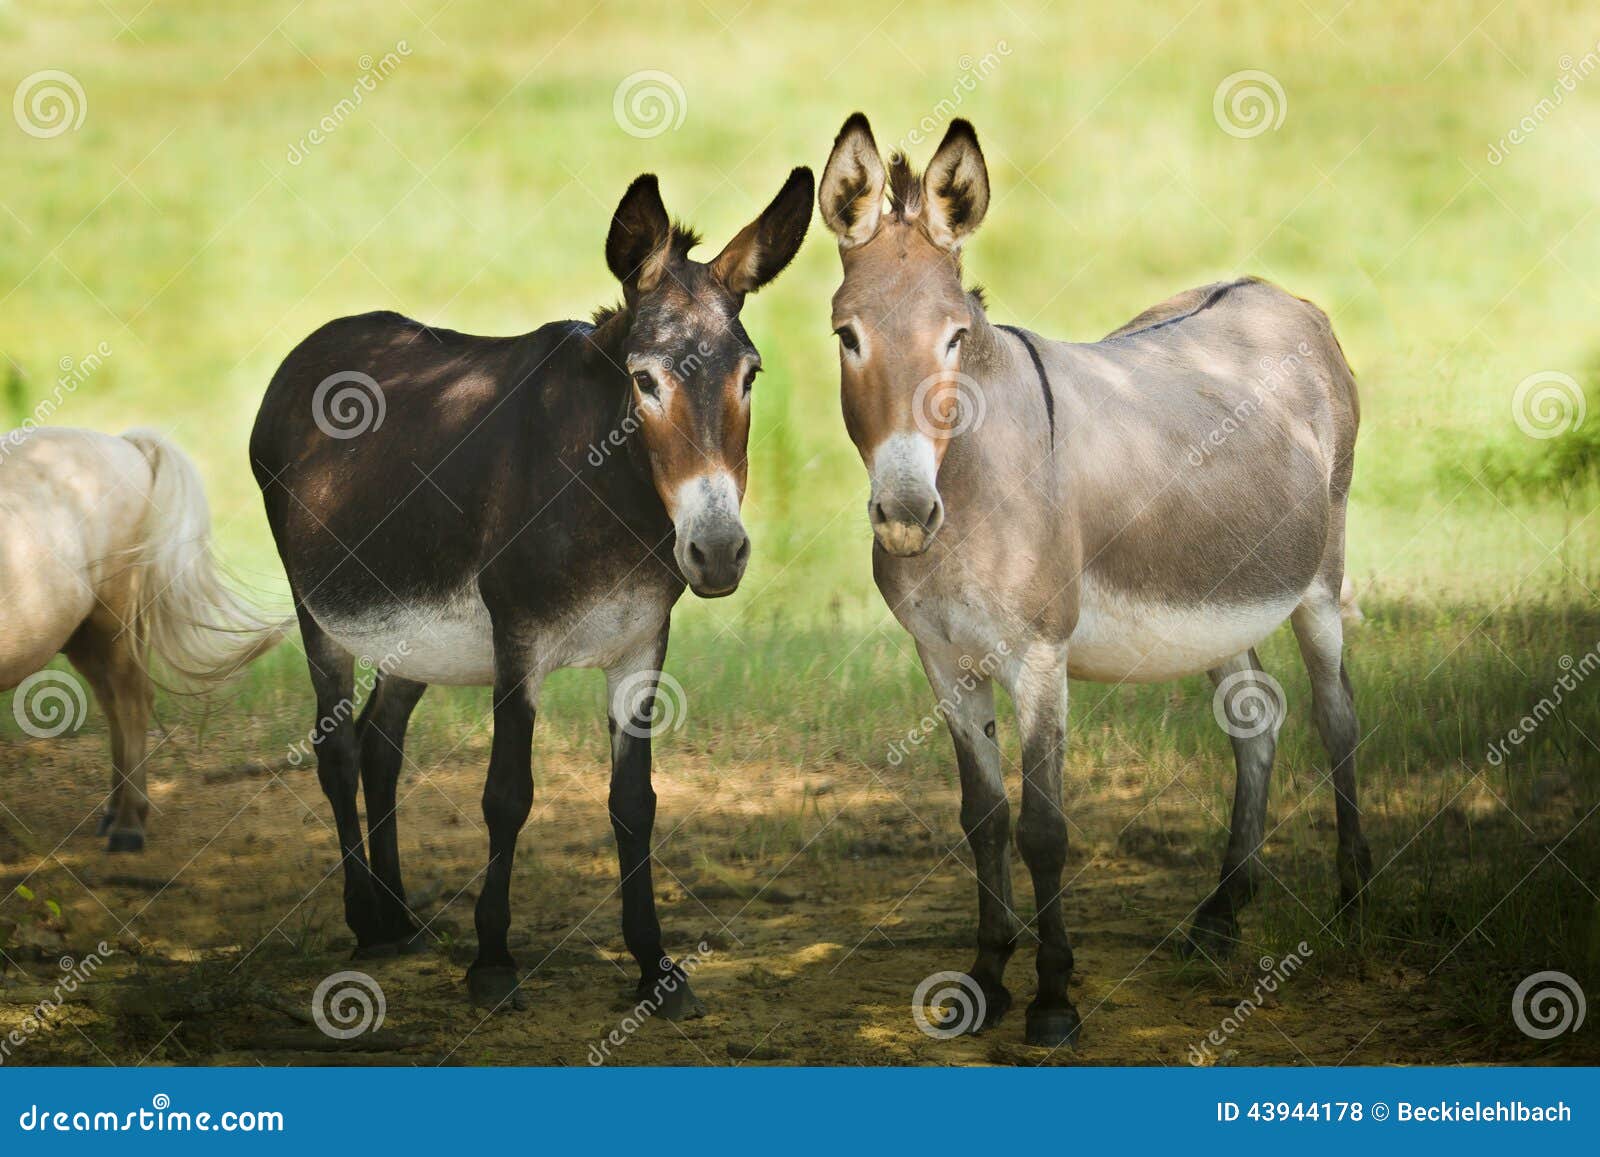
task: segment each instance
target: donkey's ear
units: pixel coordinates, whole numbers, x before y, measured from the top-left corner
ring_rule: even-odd
[[[953,252],[982,222],[989,203],[989,185],[986,165],[974,129],[968,121],[958,118],[951,123],[923,178],[924,225],[933,243]]]
[[[824,221],[837,236],[842,248],[857,246],[871,239],[879,225],[885,184],[885,169],[866,117],[857,111],[846,121],[836,140],[821,181],[819,204]]]
[[[815,178],[809,168],[801,167],[793,170],[778,194],[761,214],[735,236],[711,264],[712,272],[734,293],[740,295],[756,291],[777,276],[790,262],[800,247],[809,226]]]
[[[613,217],[606,244],[606,260],[611,271],[622,283],[627,294],[647,291],[657,284],[665,270],[671,234],[670,221],[660,195],[657,178],[651,173],[637,178],[624,194]]]

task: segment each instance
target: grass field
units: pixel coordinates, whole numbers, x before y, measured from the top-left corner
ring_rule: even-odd
[[[1262,651],[1288,693],[1266,862],[1275,875],[1246,922],[1241,963],[1219,971],[1175,964],[1169,933],[1204,892],[1221,852],[1233,772],[1204,679],[1156,687],[1073,685],[1070,784],[1087,990],[1084,1060],[1179,1063],[1268,955],[1316,948],[1272,1015],[1229,1038],[1229,1062],[1600,1059],[1600,1026],[1537,1042],[1512,1023],[1511,992],[1525,975],[1553,968],[1600,993],[1600,698],[1582,681],[1501,760],[1488,753],[1600,645],[1600,492],[1576,447],[1599,445],[1600,35],[1585,4],[1309,0],[1293,9],[1201,0],[1100,9],[932,2],[869,15],[858,5],[775,6],[712,0],[675,9],[440,0],[319,5],[69,2],[0,5],[0,74],[11,87],[48,68],[71,74],[81,124],[53,136],[19,109],[0,136],[0,423],[165,428],[198,459],[213,501],[220,552],[266,601],[286,593],[244,454],[255,405],[283,354],[327,318],[382,307],[465,332],[514,333],[614,301],[601,250],[611,208],[638,172],[658,172],[669,208],[719,244],[765,204],[793,164],[820,166],[844,116],[863,108],[885,149],[929,117],[912,158],[924,161],[953,112],[977,124],[995,198],[966,259],[997,320],[1090,341],[1176,290],[1246,272],[1266,276],[1327,309],[1362,385],[1348,559],[1368,621],[1349,635],[1369,833],[1381,871],[1364,921],[1334,921],[1332,805],[1292,639],[1283,630]],[[771,1060],[1039,1063],[1031,1049],[928,1042],[905,1012],[918,977],[966,964],[974,898],[944,733],[890,758],[934,704],[910,645],[871,583],[865,473],[843,429],[827,303],[839,277],[834,245],[817,222],[794,267],[743,311],[767,367],[757,389],[746,516],[756,553],[736,597],[678,607],[668,668],[687,689],[686,724],[656,747],[681,835],[662,854],[665,922],[684,948],[704,923],[726,944],[703,986],[714,1015],[681,1035],[655,1024],[619,1060],[725,1061],[772,1029]],[[98,715],[71,742],[28,741],[0,711],[0,880],[61,904],[60,917],[0,899],[0,920],[38,924],[49,949],[11,964],[41,981],[60,949],[133,934],[118,983],[180,971],[198,987],[265,938],[248,976],[299,1001],[347,950],[336,875],[296,904],[337,859],[311,776],[262,804],[213,846],[215,809],[261,786],[227,777],[248,759],[277,759],[313,720],[301,656],[288,646],[264,660],[207,715],[167,702],[149,866],[110,865],[87,836],[54,847],[96,804],[106,757]],[[564,950],[552,989],[566,1017],[461,1046],[455,964],[390,1010],[420,1042],[390,1058],[574,1062],[618,1014],[586,993],[621,951],[603,843],[604,724],[598,675],[564,672],[546,690],[535,754],[544,793],[513,892],[514,926]],[[475,802],[487,749],[487,691],[430,692],[414,724],[414,761],[444,786],[403,816],[407,853],[431,859],[441,913],[470,937],[469,886],[482,858]],[[231,1059],[253,1047],[254,1020],[163,1012],[134,1029],[86,1003],[23,1060]],[[621,84],[646,69],[668,74],[669,128],[639,137],[613,108]],[[1215,103],[1225,77],[1265,71],[1275,127],[1252,136]],[[1577,387],[1547,438],[1518,387],[1536,375],[1565,374]],[[268,876],[165,895],[111,876],[223,879],[247,862]],[[763,886],[794,894],[787,908],[751,902]],[[587,846],[540,846],[583,823]],[[850,948],[877,931],[868,968]],[[0,997],[0,1028],[26,1011]],[[380,979],[408,986],[403,962]]]

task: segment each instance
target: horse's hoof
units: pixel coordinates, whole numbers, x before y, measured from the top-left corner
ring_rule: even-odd
[[[1001,987],[994,989],[983,989],[981,1005],[974,1006],[960,998],[951,998],[938,1005],[940,1023],[947,1028],[953,1028],[960,1024],[962,1033],[976,1034],[997,1027],[1012,1006],[1012,997],[1008,989]],[[969,996],[971,989],[963,991],[963,997]],[[963,1019],[969,1023],[962,1024]]]
[[[145,839],[142,832],[135,830],[115,830],[110,833],[108,844],[108,853],[135,853],[140,852],[144,849]]]
[[[1219,962],[1230,958],[1240,942],[1235,921],[1202,912],[1185,932],[1178,944],[1178,954],[1185,960],[1200,960]]]
[[[646,988],[642,985],[639,993],[640,1003],[652,1006],[655,1013],[670,1021],[680,1021],[706,1016],[706,1005],[692,992],[687,977],[679,973],[673,973],[659,979]]]
[[[530,1001],[521,986],[517,970],[511,966],[473,966],[468,970],[467,980],[470,998],[474,1005],[487,1008],[492,1012],[528,1009]]]
[[[1055,1049],[1062,1046],[1076,1049],[1081,1023],[1080,1017],[1075,1008],[1070,1005],[1064,1008],[1040,1008],[1030,1007],[1026,1015],[1025,1040],[1027,1044]]]
[[[114,816],[112,812],[107,811],[102,813],[98,822],[95,833],[97,836],[104,837],[110,834],[114,823]]]

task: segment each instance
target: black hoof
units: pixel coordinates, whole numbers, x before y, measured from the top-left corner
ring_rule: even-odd
[[[1184,934],[1178,945],[1179,956],[1187,960],[1199,959],[1219,962],[1230,958],[1240,943],[1236,921],[1202,912]]]
[[[526,1010],[529,1006],[527,995],[520,986],[520,979],[516,969],[511,966],[474,966],[469,969],[467,977],[469,993],[473,1004],[494,1011]]]
[[[642,981],[638,993],[640,1003],[651,1005],[654,1013],[672,1021],[681,1021],[706,1016],[706,1006],[693,992],[685,975],[675,972],[646,985]]]
[[[1030,1007],[1026,1015],[1025,1042],[1030,1045],[1052,1048],[1064,1046],[1076,1049],[1081,1021],[1076,1009],[1069,1005],[1064,1008],[1044,1008]]]
[[[96,828],[95,835],[103,837],[109,835],[112,829],[114,822],[114,816],[112,812],[107,811],[102,813]]]
[[[143,850],[145,843],[145,839],[142,832],[135,830],[117,830],[110,833],[108,844],[108,853],[137,853]]]
[[[352,959],[379,959],[400,956],[416,955],[428,952],[431,946],[426,933],[419,929],[358,946],[353,953]]]
[[[997,1027],[1012,1006],[1013,1000],[1009,990],[1003,987],[983,990],[984,1003],[982,1016],[969,1031],[974,1034]],[[941,1015],[950,1021],[963,1015],[964,1009],[954,1000],[946,1002],[940,1006]]]

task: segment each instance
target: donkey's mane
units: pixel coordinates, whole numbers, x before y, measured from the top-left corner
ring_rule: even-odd
[[[922,177],[911,165],[904,153],[897,151],[891,156],[888,175],[891,211],[896,218],[903,221],[916,214],[921,207],[922,197]]]

